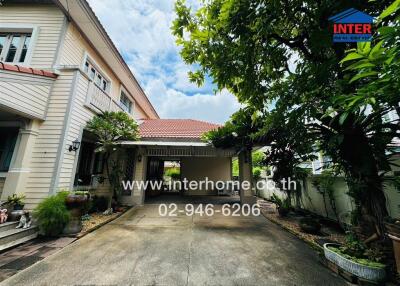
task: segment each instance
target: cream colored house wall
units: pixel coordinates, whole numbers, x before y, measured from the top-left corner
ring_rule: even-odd
[[[108,66],[100,57],[91,47],[72,23],[68,27],[62,49],[62,53],[60,62],[60,66],[71,66],[76,67],[83,68],[84,62],[86,55],[99,66],[101,72],[110,80],[111,84],[111,90],[109,94],[111,96],[116,100],[119,101],[120,93],[120,82]]]
[[[211,181],[216,181],[220,180],[225,181],[231,181],[231,158],[223,157],[183,157],[181,160],[181,175],[182,179],[185,178],[188,180],[201,181],[205,180],[206,176]],[[190,195],[204,195],[217,194],[217,190],[210,190],[206,191],[204,187],[192,191],[188,190],[185,194]]]
[[[144,119],[148,118],[148,117],[143,110],[139,105],[135,105],[135,109],[134,114],[135,119]]]
[[[60,170],[57,180],[57,189],[72,188],[76,169],[78,152],[69,152],[67,147],[77,138],[81,142],[83,129],[86,124],[96,113],[91,109],[87,107],[88,92],[90,83],[89,79],[81,69],[85,60],[87,56],[98,66],[100,70],[111,82],[111,89],[109,94],[115,101],[119,102],[121,88],[121,84],[118,79],[107,65],[90,46],[73,24],[70,24],[66,33],[59,65],[62,68],[74,67],[81,68],[77,70],[76,87],[72,94],[73,98],[70,109],[70,117],[67,122],[65,140],[66,146],[62,149]],[[134,118],[148,118],[139,105],[135,105]],[[100,185],[98,189],[102,192],[105,192],[108,186]]]
[[[0,178],[0,198],[3,190],[3,187],[5,182],[5,178],[1,177]]]
[[[0,107],[10,110],[12,112],[17,112],[24,116],[27,116],[31,118],[45,119],[48,101],[50,94],[51,87],[54,81],[53,79],[45,78],[41,76],[23,74],[19,73],[0,70],[0,89],[1,93],[0,100]]]
[[[62,136],[66,120],[69,114],[66,112],[70,101],[69,100],[73,86],[74,72],[63,72],[58,78],[54,84],[50,98],[47,113],[46,120],[40,123],[39,133],[34,143],[31,164],[31,171],[28,176],[26,190],[27,201],[26,208],[33,207],[44,198],[45,198],[54,191],[52,187],[54,183],[56,166],[58,161],[59,148],[64,144]]]
[[[26,209],[32,209],[43,199],[61,189],[70,189],[73,185],[74,176],[77,168],[78,152],[69,152],[68,147],[76,139],[81,140],[84,126],[95,114],[93,110],[88,108],[85,104],[88,98],[89,80],[82,70],[86,55],[99,67],[99,71],[103,73],[111,83],[111,89],[109,94],[115,101],[119,102],[121,84],[116,76],[75,27],[73,23],[67,21],[63,13],[54,5],[8,5],[0,6],[0,28],[9,27],[32,27],[36,36],[32,38],[31,58],[24,64],[30,67],[51,70],[55,70],[59,75],[52,85],[47,87],[39,86],[28,87],[20,83],[7,83],[5,87],[7,91],[7,102],[20,101],[20,106],[35,114],[31,117],[43,119],[37,122],[37,134],[34,139],[29,141],[32,150],[29,162],[23,166],[27,171],[23,178],[23,188],[12,191],[24,192],[26,196]],[[135,101],[134,118],[145,118],[149,117]],[[107,183],[98,187],[99,192],[106,193],[108,189]],[[136,90],[128,91],[134,98],[140,90],[138,86]],[[0,89],[5,84],[0,79]],[[19,74],[20,77],[29,77],[29,75]],[[28,100],[24,100],[24,96],[29,96]],[[12,96],[18,95],[17,100]]]
[[[7,28],[37,27],[38,31],[36,39],[33,36],[32,41],[33,47],[31,60],[24,65],[35,68],[47,69],[51,69],[55,60],[60,36],[65,18],[63,13],[54,5],[24,5],[22,8],[21,5],[13,5],[5,3],[0,8],[0,28],[9,27]]]

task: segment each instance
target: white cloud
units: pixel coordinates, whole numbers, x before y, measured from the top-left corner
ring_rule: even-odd
[[[188,96],[183,93],[171,88],[167,88],[161,80],[154,80],[145,87],[146,94],[150,95],[150,99],[156,107],[159,113],[163,115],[164,118],[183,118],[203,120],[215,123],[224,123],[229,117],[233,113],[238,110],[240,106],[235,97],[225,90],[215,95],[211,94],[197,93],[191,96]]]
[[[213,96],[213,86],[209,81],[201,88],[188,81],[187,73],[191,68],[184,64],[179,55],[179,50],[170,29],[174,16],[174,0],[88,0],[91,6],[137,78],[146,92],[161,118],[188,118],[199,119],[221,123],[227,120],[231,114],[237,110],[239,105],[236,99],[226,91]],[[195,1],[189,1],[194,7],[199,4]]]

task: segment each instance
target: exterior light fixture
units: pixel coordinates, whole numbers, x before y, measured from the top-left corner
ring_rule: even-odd
[[[142,156],[140,155],[139,154],[137,158],[139,163],[140,162],[142,161]]]
[[[81,142],[80,143],[77,139],[73,141],[72,144],[71,146],[70,144],[68,151],[69,149],[69,152],[73,151],[77,151],[79,149]]]

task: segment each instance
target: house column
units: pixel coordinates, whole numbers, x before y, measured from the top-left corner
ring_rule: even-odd
[[[252,168],[251,149],[249,150],[245,150],[240,152],[238,156],[239,166],[239,170],[240,192],[240,198],[241,204],[248,204],[252,205],[257,201],[253,195],[252,188],[253,183]]]
[[[1,197],[1,201],[5,201],[7,197],[15,193],[24,193],[26,188],[26,182],[29,174],[31,170],[30,167],[30,163],[32,155],[32,151],[36,138],[39,133],[39,120],[31,120],[25,127],[20,129],[14,150],[13,157],[11,163],[10,168],[7,174]]]
[[[146,180],[147,162],[147,157],[143,155],[142,154],[139,149],[138,155],[136,157],[136,164],[134,176],[134,181],[139,183]],[[142,205],[144,204],[145,196],[145,190],[143,187],[139,188],[138,189],[138,185],[135,184],[132,194],[132,201],[134,205]]]

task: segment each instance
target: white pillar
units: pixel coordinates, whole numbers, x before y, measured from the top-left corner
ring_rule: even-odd
[[[239,170],[240,192],[240,198],[241,204],[248,204],[252,205],[252,204],[256,203],[256,199],[253,195],[252,188],[253,182],[252,167],[251,150],[240,151],[238,158],[239,164]]]
[[[147,157],[142,155],[139,151],[139,153],[136,157],[136,164],[134,177],[134,181],[138,182],[139,183],[146,180],[147,162]],[[145,200],[145,189],[143,188],[138,188],[135,184],[132,194],[132,201],[134,205],[143,205]]]
[[[5,201],[7,197],[15,193],[24,193],[26,189],[26,181],[29,174],[31,170],[30,168],[30,164],[32,156],[32,151],[37,135],[38,137],[39,124],[39,120],[31,120],[25,128],[21,128],[18,135],[10,168],[7,174],[1,197],[1,201]]]

